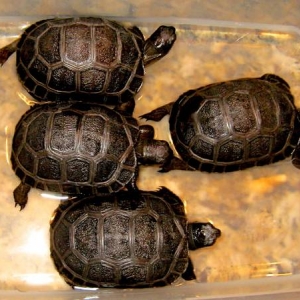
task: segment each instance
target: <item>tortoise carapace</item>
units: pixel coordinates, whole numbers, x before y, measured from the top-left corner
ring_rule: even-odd
[[[13,52],[17,52],[16,66],[20,81],[31,96],[39,102],[85,101],[88,97],[89,101],[95,101],[108,104],[115,104],[134,99],[129,95],[135,95],[141,87],[143,80],[145,66],[165,56],[172,47],[176,39],[175,28],[171,26],[160,26],[146,41],[141,31],[136,27],[127,28],[116,22],[100,18],[86,17],[77,18],[55,19],[42,20],[32,25],[26,29],[20,38],[0,50],[0,66],[4,63]]]
[[[62,202],[55,212],[51,222],[50,237],[50,252],[56,268],[67,283],[73,287],[115,287],[128,288],[160,286],[170,284],[182,275],[184,279],[189,280],[196,279],[188,251],[213,245],[222,232],[210,223],[188,223],[182,201],[170,191],[164,187],[157,191],[127,191],[100,197],[95,196],[74,201]]]

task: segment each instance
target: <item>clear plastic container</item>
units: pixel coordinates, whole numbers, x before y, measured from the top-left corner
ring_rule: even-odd
[[[212,221],[224,233],[213,247],[190,252],[197,278],[194,282],[176,281],[173,286],[161,288],[137,290],[103,289],[96,291],[73,291],[57,273],[50,258],[49,247],[49,221],[53,212],[59,203],[57,199],[44,198],[42,191],[32,189],[29,195],[29,203],[22,212],[15,208],[12,193],[19,181],[10,167],[11,142],[15,126],[21,116],[28,108],[31,98],[23,89],[17,78],[14,54],[0,70],[1,111],[0,128],[1,199],[0,214],[0,299],[31,299],[35,297],[39,299],[152,299],[156,297],[175,299],[297,299],[300,295],[300,172],[292,166],[289,159],[271,165],[225,174],[210,174],[202,172],[173,171],[165,174],[157,173],[158,167],[141,167],[138,182],[139,189],[154,190],[161,186],[166,186],[175,193],[185,202],[189,221]],[[160,24],[173,25],[177,30],[177,40],[175,46],[165,58],[147,68],[144,84],[138,96],[135,112],[136,117],[164,104],[177,99],[181,93],[210,83],[244,77],[258,77],[266,73],[274,73],[281,76],[289,83],[296,102],[296,106],[300,107],[300,31],[297,27],[273,24],[227,21],[177,17],[122,17],[117,13],[111,19],[139,26],[147,38]],[[20,16],[14,17],[0,16],[0,48],[16,39],[28,25],[46,16]],[[147,122],[156,128],[156,138],[170,141],[167,116],[160,123]],[[66,9],[62,13],[69,14],[73,12]],[[140,119],[141,124],[147,123]]]

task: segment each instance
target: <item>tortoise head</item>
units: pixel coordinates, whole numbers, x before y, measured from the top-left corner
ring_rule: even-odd
[[[163,25],[158,28],[146,41],[144,47],[144,64],[147,65],[158,60],[166,55],[172,47],[176,39],[175,27],[171,26],[165,26]]]
[[[211,246],[214,244],[217,239],[217,238],[221,236],[221,231],[210,223],[190,223],[192,224],[188,224],[188,238],[189,248],[190,250],[194,250],[200,248]]]
[[[149,125],[141,125],[140,128],[140,134],[138,143],[136,149],[138,156],[139,162],[142,164],[163,164],[168,162],[173,156],[173,152],[168,142],[163,140],[158,140],[154,139],[154,128]]]

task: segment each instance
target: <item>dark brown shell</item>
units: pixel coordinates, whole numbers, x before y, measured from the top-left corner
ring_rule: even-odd
[[[129,117],[125,117],[116,111],[112,110],[100,105],[75,104],[71,105],[37,105],[30,109],[21,119],[17,125],[13,141],[11,158],[13,169],[22,182],[39,189],[70,194],[92,194],[112,192],[118,191],[128,184],[136,180],[137,170],[137,158],[135,150],[135,144],[138,138],[139,128],[136,119]]]
[[[62,203],[58,208],[51,223],[50,238],[50,245],[51,255],[58,271],[71,286],[98,287],[139,287],[162,286],[171,283],[185,271],[188,265],[187,223],[182,202],[178,197],[165,188],[155,192],[122,192],[104,197],[85,198],[75,202],[70,201]]]
[[[84,17],[78,18],[43,20],[32,25],[24,32],[18,45],[17,54],[17,70],[21,81],[32,96],[39,101],[62,101],[72,99],[79,100],[87,95],[91,98],[97,99],[100,95],[110,96],[110,101],[118,102],[123,93],[136,94],[141,87],[144,74],[143,55],[144,38],[138,28],[128,29],[115,22],[99,18]],[[101,100],[105,102],[106,97]]]
[[[232,171],[246,168],[256,165],[265,165],[285,158],[290,156],[298,141],[298,137],[294,129],[299,127],[296,109],[293,102],[293,97],[290,92],[288,84],[278,76],[266,74],[260,78],[251,79],[247,78],[218,83],[203,87],[196,90],[192,90],[182,95],[173,106],[170,118],[170,128],[173,141],[176,148],[181,157],[194,169],[212,172]]]

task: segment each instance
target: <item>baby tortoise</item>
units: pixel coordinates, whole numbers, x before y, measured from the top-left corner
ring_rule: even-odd
[[[99,104],[75,103],[61,105],[55,104],[35,105],[23,115],[17,125],[13,139],[11,158],[13,169],[22,182],[15,190],[14,195],[15,202],[22,210],[26,205],[30,188],[34,187],[42,190],[61,193],[65,195],[80,194],[88,195],[117,192],[124,188],[136,189],[136,183],[138,171],[138,164],[160,164],[173,155],[168,142],[154,139],[154,130],[152,126],[138,126],[137,120],[119,110],[113,110]]]
[[[141,87],[144,74],[144,67],[166,55],[172,47],[176,39],[175,28],[171,26],[161,26],[145,41],[142,33],[137,27],[127,28],[116,22],[100,18],[86,17],[41,20],[27,28],[20,38],[0,50],[0,66],[4,63],[13,52],[17,50],[17,71],[20,80],[30,95],[39,102],[79,100],[85,100],[89,94],[89,100],[106,102],[108,104],[116,104],[132,99],[129,95],[135,95]],[[108,97],[99,98],[98,95],[104,95]]]
[[[50,251],[56,268],[67,283],[73,287],[130,287],[135,288],[142,287],[163,286],[171,283],[181,276],[188,281],[196,278],[187,251],[213,245],[222,232],[210,223],[188,223],[182,202],[179,198],[166,188],[162,188],[156,192],[151,191],[121,192],[101,197],[84,198],[76,201],[65,201],[57,208],[51,221],[50,238]]]
[[[291,93],[288,83],[278,76],[273,74],[266,74],[259,78],[246,78],[212,84],[185,93],[175,102],[170,103],[140,117],[150,120],[159,121],[166,115],[170,114],[169,124],[172,138],[175,147],[182,159],[176,157],[163,166],[161,172],[177,169],[184,170],[198,170],[210,172],[226,172],[240,170],[254,166],[269,164],[283,159],[293,154],[292,161],[296,168],[300,168],[300,148],[298,144],[300,123],[299,113],[294,104],[294,99]]]

